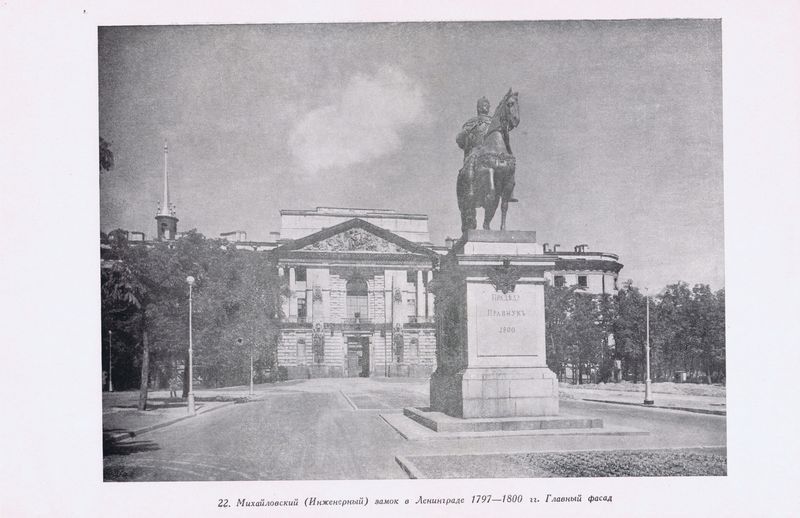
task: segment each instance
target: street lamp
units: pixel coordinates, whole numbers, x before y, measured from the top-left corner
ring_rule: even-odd
[[[194,276],[189,276],[185,279],[189,286],[189,350],[188,348],[189,356],[189,370],[188,411],[188,415],[195,416],[195,399],[193,389],[193,374],[192,370],[193,358],[192,329],[192,288],[195,281]]]
[[[654,401],[652,397],[651,387],[650,364],[650,326],[649,297],[648,290],[645,288],[646,306],[646,345],[645,349],[646,359],[646,369],[645,392],[644,405],[653,405]]]
[[[250,352],[250,382],[249,395],[252,396],[254,395],[253,382],[254,373],[253,368],[253,348],[251,345]],[[243,338],[238,338],[237,341],[241,346],[243,342]]]

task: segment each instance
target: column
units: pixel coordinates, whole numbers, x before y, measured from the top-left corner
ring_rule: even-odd
[[[417,270],[416,281],[416,306],[417,310],[416,315],[419,317],[425,317],[425,300],[424,295],[423,274],[422,270]]]
[[[294,267],[289,267],[289,289],[290,295],[289,316],[292,317],[297,315],[297,309],[295,289],[295,279],[296,279]]]
[[[305,292],[306,306],[306,311],[307,315],[306,320],[308,322],[313,322],[313,286],[308,279],[310,279],[310,275],[307,279],[307,287]]]
[[[434,315],[434,295],[430,292],[430,288],[432,280],[433,275],[433,271],[429,270],[427,273],[427,286],[426,290],[427,306],[427,317],[432,318]]]

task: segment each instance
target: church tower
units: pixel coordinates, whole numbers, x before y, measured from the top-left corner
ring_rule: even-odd
[[[164,240],[171,240],[176,239],[178,218],[176,216],[175,206],[170,203],[168,177],[168,151],[167,142],[165,139],[164,146],[164,163],[163,198],[157,209],[157,213],[155,217],[157,224],[157,238],[159,241]]]

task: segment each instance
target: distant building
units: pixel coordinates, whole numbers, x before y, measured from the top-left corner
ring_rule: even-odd
[[[550,249],[548,244],[544,244],[543,251],[546,255],[552,255],[556,257],[554,270],[545,273],[545,277],[553,286],[577,286],[587,293],[594,294],[604,294],[615,295],[618,290],[618,275],[623,265],[619,261],[619,257],[615,254],[604,252],[590,252],[587,245],[576,245],[573,252],[565,252]]]
[[[277,354],[278,366],[286,368],[288,377],[429,376],[436,366],[433,314],[433,296],[428,289],[439,255],[429,241],[427,215],[405,214],[389,210],[353,209],[319,207],[314,211],[281,210],[280,245],[271,251],[281,275],[287,276],[290,293],[284,304],[284,314]]]

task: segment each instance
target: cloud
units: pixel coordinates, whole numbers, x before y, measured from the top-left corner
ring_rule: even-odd
[[[352,77],[342,91],[335,103],[312,110],[301,118],[290,134],[289,144],[293,156],[306,172],[312,174],[325,169],[341,168],[367,162],[399,150],[402,143],[400,132],[409,126],[426,123],[426,111],[422,89],[399,69],[384,67],[373,75],[357,74]]]

